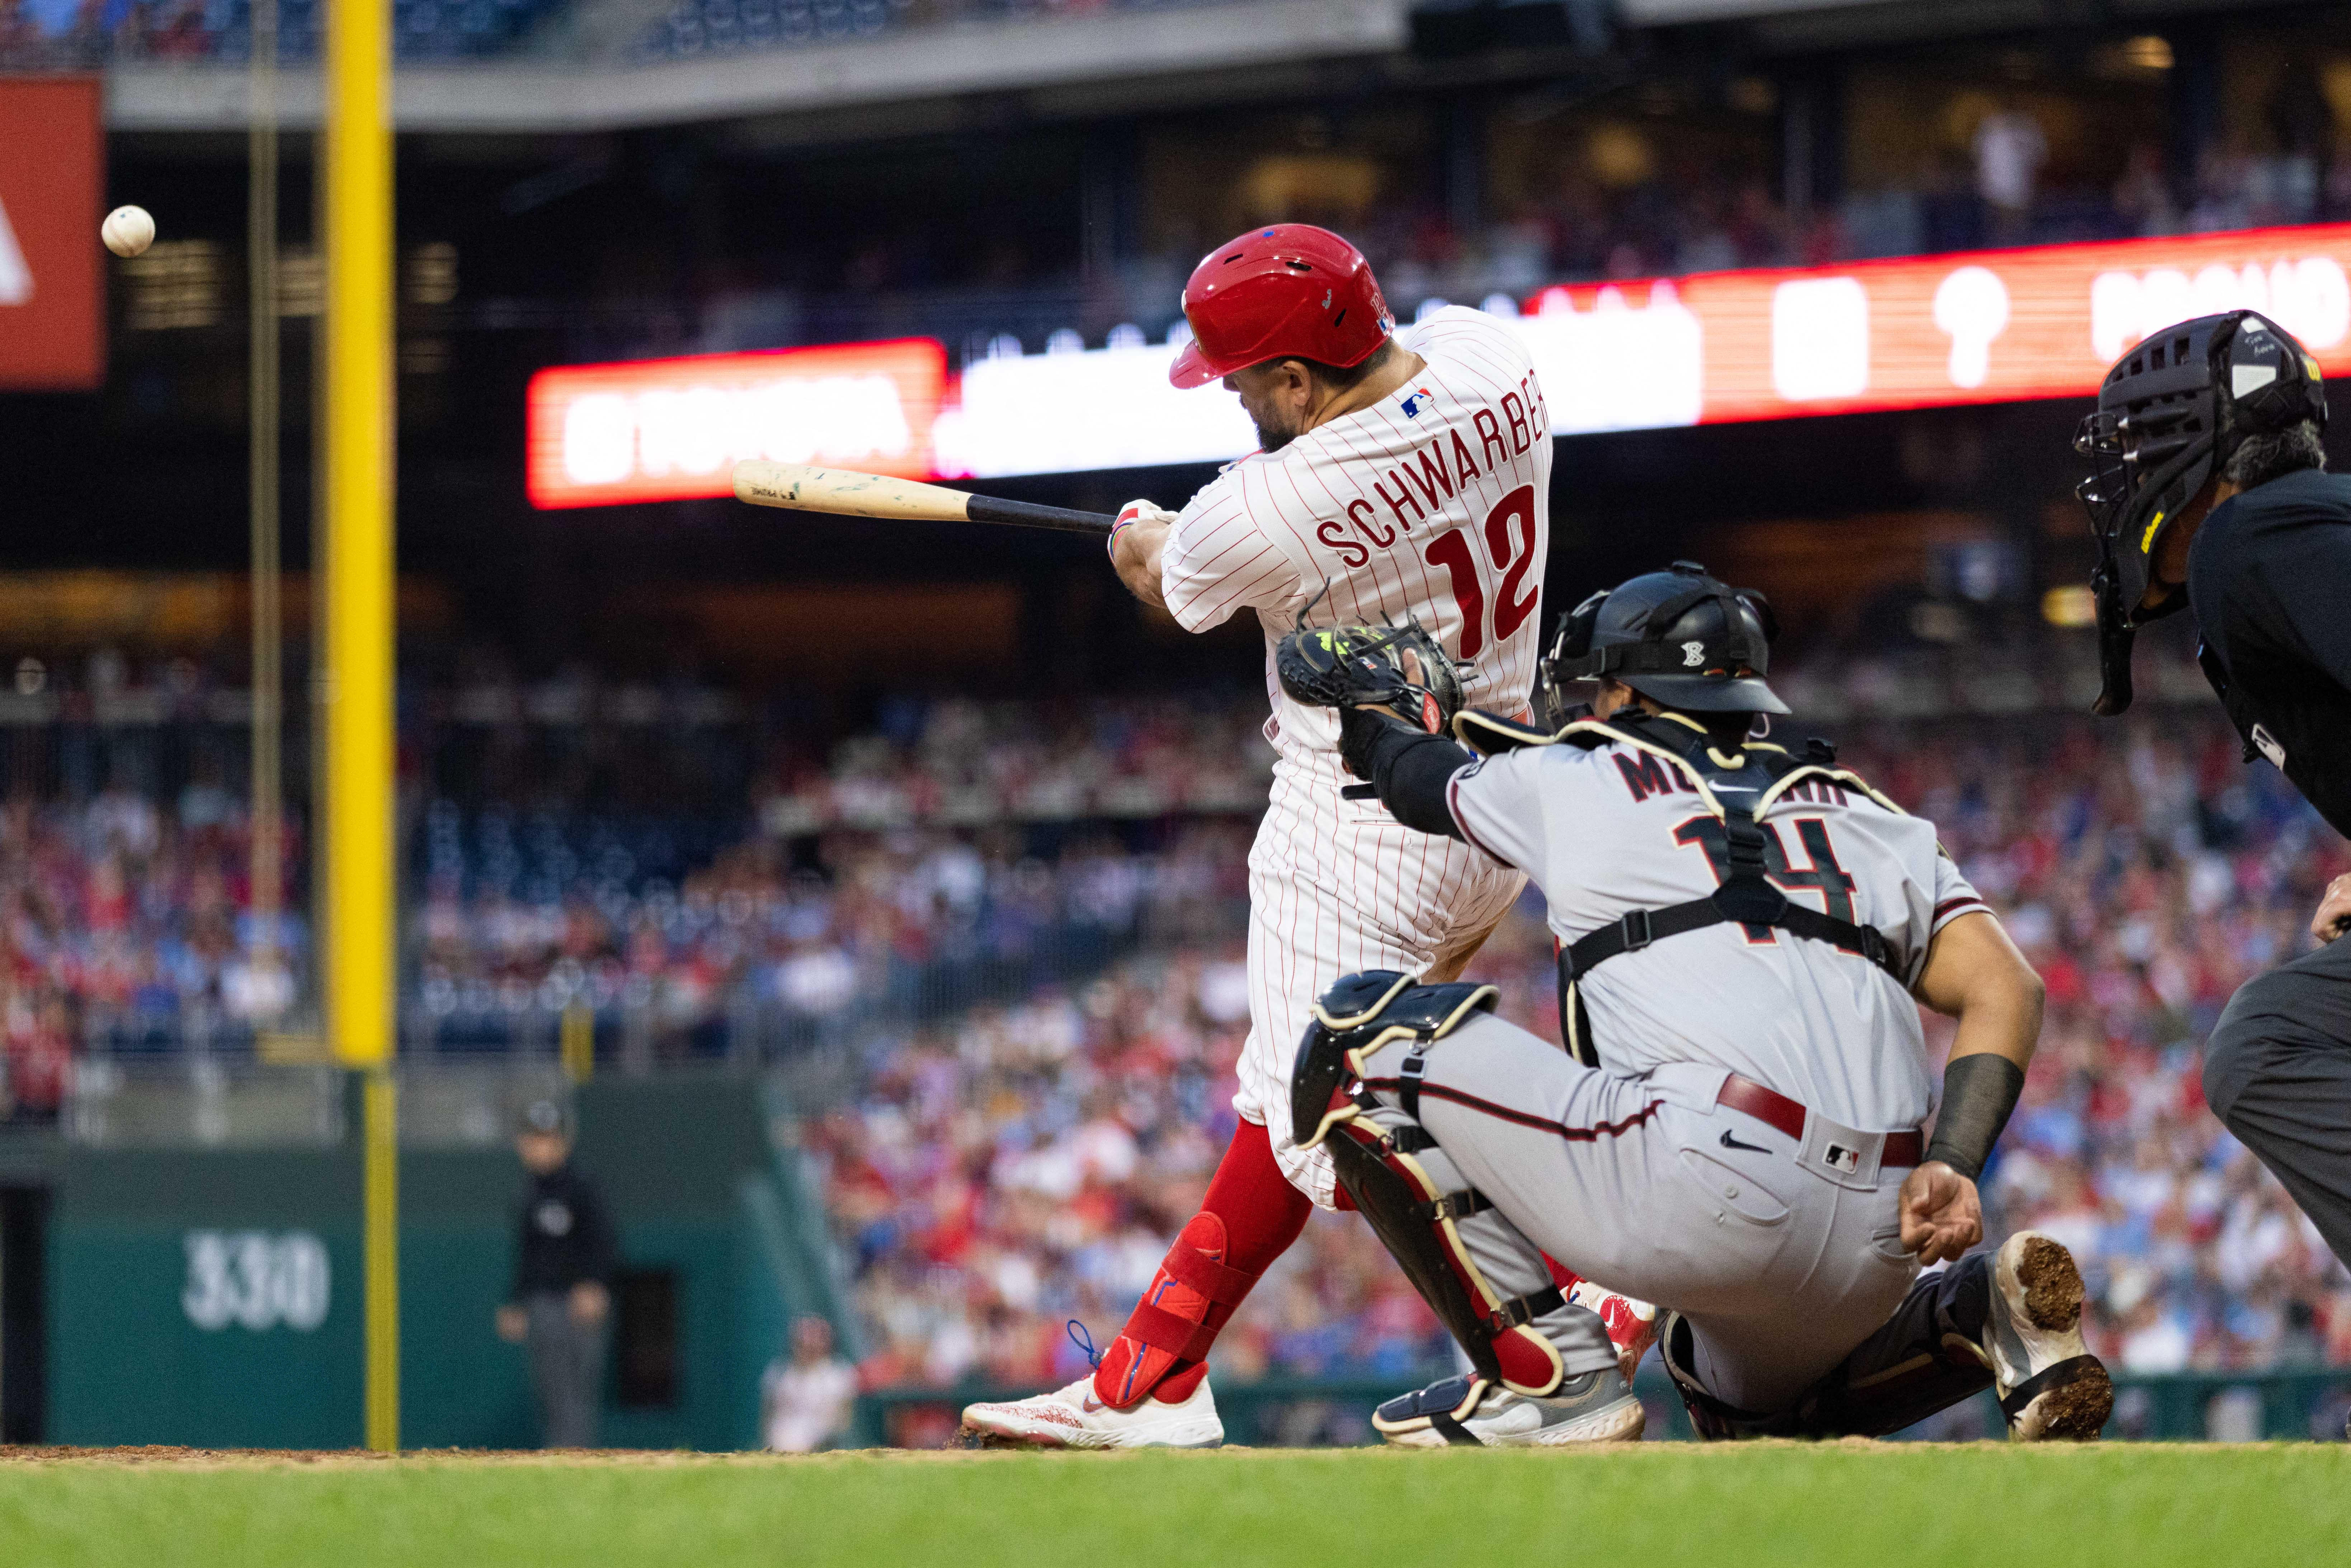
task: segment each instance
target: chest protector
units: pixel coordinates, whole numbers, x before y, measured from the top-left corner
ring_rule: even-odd
[[[2287,772],[2288,756],[2282,743],[2262,723],[2249,696],[2233,681],[2225,663],[2208,643],[2199,641],[2197,652],[2199,664],[2243,743],[2242,760],[2251,764],[2257,757],[2265,758],[2283,774]]]
[[[1724,831],[1727,851],[1719,888],[1705,897],[1658,908],[1632,911],[1559,950],[1561,1023],[1570,1054],[1588,1066],[1600,1064],[1576,988],[1582,977],[1610,958],[1666,938],[1725,923],[1776,929],[1802,938],[1821,941],[1868,960],[1907,988],[1907,958],[1880,930],[1797,904],[1768,878],[1768,839],[1760,819],[1797,783],[1816,778],[1864,795],[1898,815],[1906,813],[1851,770],[1835,766],[1834,747],[1813,739],[1801,757],[1776,744],[1750,739],[1732,751],[1719,749],[1695,723],[1672,714],[1608,720],[1584,718],[1549,734],[1480,713],[1464,713],[1456,721],[1457,735],[1473,748],[1489,754],[1531,745],[1565,744],[1587,750],[1613,743],[1647,753],[1679,769]]]

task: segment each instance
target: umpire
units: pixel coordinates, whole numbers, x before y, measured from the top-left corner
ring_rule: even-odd
[[[2288,334],[2256,312],[2238,311],[2189,320],[2147,338],[2112,368],[2074,444],[2095,465],[2081,489],[2099,542],[2100,563],[2094,580],[2105,684],[2095,711],[2117,715],[2130,704],[2130,641],[2140,624],[2192,607],[2203,639],[2199,660],[2252,758],[2266,757],[2337,831],[2351,835],[2351,479],[2325,474],[2325,400],[2318,363]],[[2319,948],[2248,983],[2234,995],[2207,1042],[2203,1082],[2210,1107],[2284,1184],[2338,1258],[2351,1264],[2351,875],[2330,884],[2311,924]]]
[[[547,1448],[596,1447],[599,1397],[610,1305],[609,1285],[618,1259],[615,1234],[599,1191],[569,1164],[571,1135],[563,1106],[543,1099],[527,1107],[517,1127],[516,1149],[529,1176],[518,1214],[519,1239],[513,1291],[496,1315],[501,1338],[527,1344]]]

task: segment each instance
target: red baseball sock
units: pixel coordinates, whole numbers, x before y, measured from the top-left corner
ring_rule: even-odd
[[[1119,1336],[1104,1353],[1094,1380],[1096,1396],[1113,1407],[1125,1408],[1149,1394],[1174,1404],[1190,1396],[1206,1373],[1207,1349],[1266,1268],[1296,1240],[1313,1206],[1280,1172],[1265,1126],[1243,1120],[1213,1177],[1200,1211],[1185,1226]]]

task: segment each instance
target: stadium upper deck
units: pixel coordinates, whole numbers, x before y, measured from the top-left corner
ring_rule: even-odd
[[[2270,0],[2117,0],[2089,27],[2074,8],[2053,4],[1911,5],[1904,0],[396,0],[399,124],[406,131],[584,131],[764,114],[815,121],[841,109],[984,94],[1063,92],[1061,112],[1084,109],[1066,92],[1116,83],[1114,104],[1133,105],[1135,88],[1172,102],[1228,101],[1316,80],[1464,87],[1543,75],[1604,88],[1683,59],[1720,76],[1748,64],[1799,62],[1817,78],[1821,61],[1854,52],[1988,37],[2057,37],[2085,56],[2101,41],[2154,28],[2199,48],[2213,17],[2258,13],[2257,27],[2325,8]],[[109,68],[110,123],[120,129],[200,130],[236,124],[246,110],[237,77],[250,48],[250,0],[0,0],[0,70]],[[298,68],[317,57],[319,23],[316,0],[281,0],[281,55]],[[316,118],[317,96],[296,81],[286,107],[298,120]],[[1817,132],[1826,122],[1809,108],[1801,116]]]

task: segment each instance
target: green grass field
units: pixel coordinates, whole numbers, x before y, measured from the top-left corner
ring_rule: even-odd
[[[0,1563],[55,1568],[272,1568],[280,1564],[676,1564],[702,1568],[737,1564],[1606,1564],[1608,1568],[1786,1563],[1815,1568],[1931,1568],[1942,1564],[2263,1564],[2351,1563],[2351,1448],[2110,1445],[2070,1449],[1853,1444],[1706,1448],[1667,1444],[1558,1455],[1343,1450],[1092,1456],[859,1454],[802,1459],[654,1455],[585,1458],[487,1456],[28,1456],[0,1459]]]

